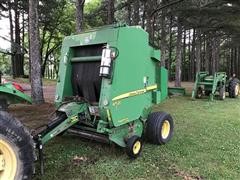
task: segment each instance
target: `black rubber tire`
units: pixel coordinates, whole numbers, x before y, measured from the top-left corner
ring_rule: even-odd
[[[236,86],[239,86],[239,80],[236,78],[232,79],[229,83],[228,90],[230,99],[231,98],[237,98],[238,97],[238,93],[240,92],[236,92]]]
[[[224,100],[226,97],[226,95],[225,86],[224,86],[220,88],[219,92],[219,96],[220,100]]]
[[[146,139],[150,142],[154,144],[160,145],[165,144],[170,141],[173,135],[174,123],[172,118],[171,115],[164,112],[154,112],[149,115],[146,126]],[[170,128],[168,136],[165,138],[163,138],[162,133],[162,127],[165,121],[166,120],[169,122]]]
[[[129,157],[133,159],[137,158],[141,153],[142,149],[142,143],[143,143],[141,138],[135,135],[131,137],[127,140],[126,147],[126,152]],[[134,153],[134,145],[138,142],[140,142],[140,148],[138,152],[136,153]]]
[[[4,142],[8,144],[13,151],[16,157],[17,161],[17,170],[15,175],[15,179],[20,180],[27,180],[32,179],[32,175],[34,170],[34,143],[32,138],[28,130],[16,119],[8,113],[3,111],[0,111],[0,139]]]
[[[211,96],[209,95],[213,92],[209,90],[205,90],[205,96]]]
[[[198,87],[196,95],[197,100],[198,99],[202,98],[203,94],[203,90],[202,87]]]
[[[6,111],[7,110],[9,105],[8,104],[6,99],[0,99],[0,111]]]

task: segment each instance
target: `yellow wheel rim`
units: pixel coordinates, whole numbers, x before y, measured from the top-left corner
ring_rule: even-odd
[[[227,98],[226,97],[226,92],[224,92],[223,95],[223,99]]]
[[[239,94],[239,85],[236,85],[235,90],[235,95],[238,96]]]
[[[133,152],[135,155],[139,153],[141,148],[141,142],[140,141],[136,141],[133,146]]]
[[[163,123],[161,131],[162,138],[165,139],[169,136],[170,130],[170,124],[168,120],[165,120]]]
[[[0,140],[0,179],[3,180],[13,180],[15,176],[17,169],[17,159],[15,154],[13,150],[10,145],[10,144],[3,140]]]

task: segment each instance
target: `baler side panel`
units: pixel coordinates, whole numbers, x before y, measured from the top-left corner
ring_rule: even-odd
[[[167,87],[168,81],[168,70],[166,69],[167,68],[161,67],[160,72],[160,86],[161,98],[161,102],[165,100],[167,98],[168,94],[168,85]]]
[[[119,57],[115,60],[115,66],[113,80],[111,85],[110,98],[112,100],[117,97],[121,97],[121,95],[125,95],[129,96],[115,101],[112,101],[109,107],[111,114],[113,123],[116,127],[140,118],[142,116],[143,112],[150,108],[152,104],[152,91],[157,84],[156,83],[155,62],[151,58],[150,54],[151,48],[148,44],[148,34],[141,29],[137,28],[131,28],[125,27],[119,29],[119,35],[117,43],[117,47],[119,52]],[[147,82],[148,83],[144,84],[144,78],[147,78]],[[149,88],[149,91],[146,90]]]
[[[72,86],[70,77],[71,77],[72,68],[71,65],[70,60],[72,57],[73,56],[71,48],[68,46],[70,45],[65,39],[64,41],[61,52],[61,56],[60,61],[58,78],[57,82],[56,91],[55,104],[57,107],[63,102],[65,97],[68,96],[72,96]]]
[[[168,71],[164,67],[160,67],[159,62],[156,62],[155,67],[156,65],[156,76],[157,90],[152,92],[152,101],[154,104],[158,104],[165,100],[167,98],[168,94],[168,85],[167,87],[168,81]]]

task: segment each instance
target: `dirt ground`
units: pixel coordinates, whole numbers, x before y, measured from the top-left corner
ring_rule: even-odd
[[[55,94],[55,89],[56,91],[55,85],[46,85],[42,87],[44,92],[45,103],[41,105],[30,105],[24,104],[10,105],[9,110],[9,111],[12,115],[18,119],[26,126],[30,129],[35,129],[48,123],[54,115],[55,109],[54,105],[53,105]],[[20,83],[24,90],[26,94],[31,95],[31,89],[29,84],[24,83]]]
[[[44,85],[43,88],[44,95],[45,101],[49,103],[53,103],[54,101],[55,93],[56,89],[55,85]],[[23,88],[25,93],[29,95],[31,95],[31,89],[30,85],[25,83],[21,83],[21,85]]]
[[[35,129],[43,125],[47,124],[51,119],[51,118],[54,114],[55,109],[53,104],[49,103],[44,103],[46,104],[38,105],[25,105],[27,104],[11,105],[9,108],[9,112],[15,117],[19,120],[26,126],[30,129]]]
[[[194,85],[194,83],[192,82],[182,82],[181,84],[183,88],[185,88],[187,93],[191,93],[192,89]],[[169,84],[169,87],[174,87],[174,82],[169,82],[168,86]]]

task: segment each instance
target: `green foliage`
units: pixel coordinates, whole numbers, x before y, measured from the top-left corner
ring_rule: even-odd
[[[42,67],[48,67],[48,65],[54,64],[56,70],[58,70],[58,63],[60,55],[60,48],[64,37],[75,33],[75,28],[76,24],[75,19],[75,13],[76,9],[74,3],[66,0],[56,0],[52,1],[42,0],[40,4],[40,34],[42,45],[41,51],[42,57]],[[85,6],[85,14],[86,18],[84,22],[84,29],[89,29],[94,27],[104,25],[103,20],[101,14],[97,13],[98,10],[101,5],[101,0],[94,0],[89,2]],[[94,13],[96,13],[95,17],[88,17]]]
[[[84,8],[84,12],[86,20],[84,22],[84,27],[85,29],[89,29],[94,27],[103,26],[105,24],[106,20],[106,12],[104,17],[104,15],[101,10],[99,13],[99,11],[102,7],[102,1],[98,0],[92,0],[86,4]]]
[[[54,64],[55,68],[56,71],[57,69],[59,59],[61,43],[62,43],[64,37],[73,33],[75,29],[75,10],[74,5],[70,2],[66,0],[55,0],[50,2],[45,0],[40,2],[40,35],[42,44],[41,48],[42,62],[42,73],[44,73],[44,69],[49,67],[47,66],[53,64]]]
[[[11,62],[10,57],[9,55],[5,55],[0,53],[0,71],[4,74],[9,74],[7,75],[11,74]]]

